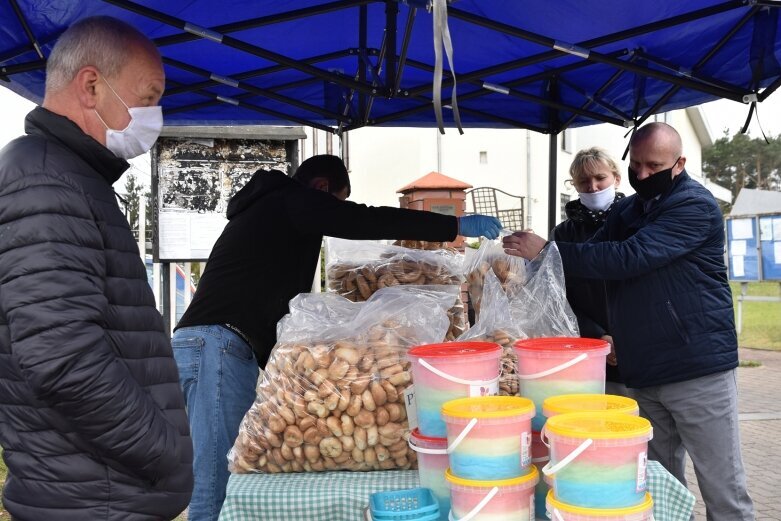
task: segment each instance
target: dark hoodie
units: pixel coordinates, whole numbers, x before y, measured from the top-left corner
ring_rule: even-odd
[[[288,302],[299,293],[310,292],[324,235],[349,239],[402,239],[436,241],[451,241],[457,236],[458,224],[455,217],[426,212],[386,207],[372,207],[341,200],[326,192],[307,188],[279,171],[258,171],[247,185],[231,199],[227,212],[228,224],[214,246],[192,301],[176,328],[230,323],[248,337],[260,366],[264,367],[269,354],[276,341],[276,324],[288,311]]]

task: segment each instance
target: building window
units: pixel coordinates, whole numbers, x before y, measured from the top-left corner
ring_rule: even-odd
[[[561,134],[561,150],[570,153],[572,153],[574,149],[574,142],[573,144],[574,137],[571,129],[565,129]]]
[[[565,208],[566,204],[571,200],[570,194],[560,193],[560,220],[563,221],[567,219]],[[551,228],[553,225],[551,223]]]
[[[487,151],[480,151],[479,154],[479,163],[484,165],[488,163],[487,155]]]

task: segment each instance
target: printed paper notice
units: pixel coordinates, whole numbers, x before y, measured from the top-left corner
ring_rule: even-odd
[[[781,242],[774,242],[774,264],[781,264]]]
[[[751,239],[754,237],[752,223],[753,225],[752,219],[734,219],[731,221],[732,225],[732,240],[747,239]]]
[[[773,225],[772,218],[760,218],[760,241],[768,241],[773,240]]]
[[[744,265],[744,256],[732,256],[732,267],[733,277],[741,277],[745,276]]]
[[[746,256],[746,240],[732,240],[731,243],[731,254],[734,256]]]
[[[773,221],[773,240],[776,241],[781,241],[781,218],[774,218]]]

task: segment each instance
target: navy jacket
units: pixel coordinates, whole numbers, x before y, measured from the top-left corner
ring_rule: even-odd
[[[27,136],[16,139],[0,152],[0,441],[9,474],[3,490],[3,504],[14,520],[131,521],[172,519],[188,505],[192,487],[192,443],[170,342],[147,280],[145,267],[127,222],[116,201],[112,185],[129,165],[65,118],[38,107],[26,117]]]
[[[231,200],[227,212],[229,222],[213,248],[193,299],[176,328],[229,323],[248,336],[260,366],[264,367],[270,352],[276,342],[276,324],[288,311],[288,303],[297,293],[310,292],[324,235],[349,239],[405,239],[435,241],[453,241],[459,231],[456,217],[421,211],[388,207],[374,207],[341,200],[326,192],[308,188],[281,172],[260,170]]]
[[[677,177],[670,191],[652,204],[647,213],[641,200],[635,194],[617,202],[605,224],[588,243],[558,243],[566,273],[573,276],[603,279],[607,281],[609,321],[623,378],[628,386],[639,388],[687,380],[734,368],[738,365],[737,341],[732,300],[724,259],[724,235],[722,214],[712,195],[684,171]]]

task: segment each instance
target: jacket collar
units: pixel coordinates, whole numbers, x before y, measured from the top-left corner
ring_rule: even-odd
[[[49,139],[57,141],[77,155],[87,163],[107,181],[110,185],[117,181],[130,166],[127,161],[114,155],[110,150],[82,131],[74,122],[67,118],[41,107],[37,107],[28,114],[25,121],[25,130],[28,135],[42,135]]]

